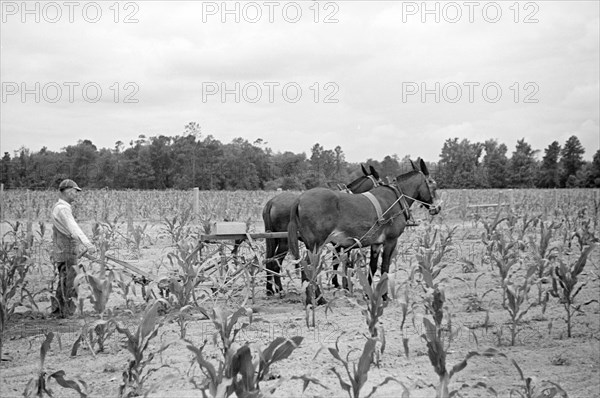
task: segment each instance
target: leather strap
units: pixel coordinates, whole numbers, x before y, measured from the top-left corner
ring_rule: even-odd
[[[383,216],[381,206],[379,202],[373,194],[369,192],[366,192],[361,194],[368,198],[371,203],[372,203],[376,211],[377,217],[377,221],[381,223],[382,221],[383,223]]]

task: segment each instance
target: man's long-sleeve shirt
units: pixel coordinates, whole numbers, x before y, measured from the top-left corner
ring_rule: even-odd
[[[73,253],[75,249],[75,245],[78,241],[88,248],[93,246],[90,241],[81,229],[73,217],[71,204],[60,198],[53,208],[52,213],[52,220],[55,230],[62,236],[55,236],[55,244],[57,251],[57,256],[56,261],[64,261],[63,256],[68,254],[68,252]]]

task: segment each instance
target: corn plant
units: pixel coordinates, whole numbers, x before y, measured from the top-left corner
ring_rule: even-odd
[[[168,285],[169,291],[177,299],[177,303],[180,308],[189,304],[192,300],[196,303],[195,290],[196,285],[203,280],[199,265],[201,261],[199,251],[190,242],[180,241],[175,244],[176,251],[168,253],[167,256],[172,267],[176,269],[176,274],[168,279]]]
[[[31,296],[25,287],[26,283],[25,279],[32,265],[30,260],[31,250],[23,240],[19,239],[14,228],[14,235],[11,240],[7,240],[3,236],[0,245],[0,359],[2,358],[3,338],[5,328],[16,308],[23,301],[24,294],[28,294],[31,300],[35,304]],[[19,301],[15,301],[15,297],[20,297]]]
[[[327,302],[323,296],[319,277],[323,271],[324,267],[324,262],[322,258],[322,248],[316,252],[307,251],[307,257],[299,260],[299,266],[302,268],[303,280],[302,286],[305,291],[305,306],[306,314],[305,318],[307,327],[314,327],[316,324],[315,314],[316,306],[326,304]]]
[[[419,246],[416,255],[418,265],[418,269],[422,277],[421,284],[425,292],[424,302],[427,312],[431,313],[437,325],[441,326],[445,296],[444,292],[440,285],[445,279],[438,280],[440,272],[448,265],[442,261],[444,256],[448,253],[452,251],[452,239],[457,227],[452,229],[448,228],[447,231],[440,234],[440,244],[436,242],[438,229],[431,233],[433,227],[429,226],[426,230],[423,236],[419,237]]]
[[[497,268],[500,278],[500,282],[503,294],[502,299],[503,299],[502,304],[504,307],[506,303],[506,292],[505,285],[510,272],[515,265],[519,263],[518,241],[512,239],[512,237],[507,238],[502,234],[498,234],[497,239],[496,237],[494,248],[490,254],[490,258],[493,266]]]
[[[554,267],[552,277],[552,288],[551,295],[559,299],[564,308],[566,313],[567,333],[569,339],[572,335],[572,315],[576,312],[581,311],[582,304],[575,305],[576,296],[580,293],[582,289],[586,284],[585,282],[578,285],[578,278],[582,271],[592,250],[598,245],[592,244],[584,248],[577,260],[571,264],[566,264],[561,258],[558,265]],[[592,300],[584,304],[588,304],[592,302],[596,302],[599,300]]]
[[[404,331],[404,326],[406,322],[408,315],[411,314],[413,315],[413,324],[414,322],[414,310],[417,305],[415,301],[411,299],[410,290],[410,285],[407,283],[404,284],[405,288],[401,297],[400,291],[401,287],[393,288],[390,286],[390,291],[393,295],[393,299],[397,301],[400,307],[402,313],[402,317],[400,323],[399,328],[402,334],[402,341],[404,349],[405,354],[408,359],[409,355],[409,345],[408,347],[409,338],[405,336]],[[393,284],[390,280],[390,285],[393,285]]]
[[[73,390],[77,392],[79,396],[84,398],[88,396],[88,387],[84,380],[78,378],[70,379],[66,378],[65,370],[59,370],[48,375],[45,369],[45,360],[54,336],[54,332],[49,332],[46,336],[44,341],[41,346],[40,353],[40,366],[38,371],[34,377],[29,380],[23,394],[26,397],[36,397],[41,398],[47,395],[51,397],[54,395],[48,384],[50,379],[54,379],[58,384],[64,388]]]
[[[379,363],[379,355],[384,353],[386,343],[385,338],[385,331],[382,325],[379,324],[379,319],[383,316],[383,312],[389,302],[386,299],[388,288],[388,274],[382,275],[378,283],[374,287],[369,283],[368,278],[365,272],[358,270],[359,281],[362,285],[363,291],[366,296],[366,308],[362,310],[371,338],[377,339],[380,343],[380,349],[375,351],[375,363]]]
[[[500,356],[505,357],[505,355],[494,349],[490,348],[482,352],[474,351],[469,352],[462,361],[455,365],[448,371],[446,361],[446,356],[449,350],[449,345],[446,347],[442,329],[426,318],[422,318],[425,328],[425,333],[420,336],[426,342],[430,362],[439,378],[436,390],[436,398],[447,398],[458,395],[459,390],[454,390],[450,391],[449,386],[451,380],[454,375],[464,369],[468,365],[468,360],[474,356],[482,356],[487,357]],[[495,391],[484,383],[480,382],[473,387],[483,387],[495,394]],[[455,337],[459,330],[450,328],[450,341]]]
[[[474,280],[471,284],[466,280],[462,278],[458,277],[452,278],[462,282],[466,284],[468,288],[468,292],[464,296],[466,300],[465,307],[465,312],[475,312],[484,311],[483,302],[485,296],[496,290],[493,288],[487,290],[481,294],[477,286],[479,279],[485,275],[484,273],[480,273]]]
[[[531,285],[531,277],[535,271],[535,267],[531,267],[523,279],[521,284],[508,280],[504,283],[504,291],[507,301],[503,306],[508,311],[511,318],[511,346],[514,346],[519,324],[522,319],[526,314],[533,304],[528,303],[528,295]]]
[[[276,362],[283,360],[289,357],[302,341],[304,337],[296,336],[289,339],[280,337],[272,341],[265,350],[258,350],[258,361],[253,363],[251,347],[247,344],[241,346],[237,343],[232,343],[223,354],[223,359],[218,359],[217,366],[207,360],[203,352],[207,342],[206,339],[201,347],[195,347],[189,340],[187,347],[194,355],[194,359],[205,376],[203,383],[199,384],[191,379],[196,388],[200,389],[203,397],[227,397],[235,393],[237,397],[261,397],[266,396],[261,392],[259,383],[265,379],[269,372],[270,367]],[[280,383],[269,388],[267,394],[272,395]],[[319,382],[300,377],[294,378],[302,378],[306,382]]]
[[[493,252],[495,241],[498,235],[498,228],[501,223],[509,219],[506,217],[501,217],[501,213],[502,211],[500,207],[498,207],[498,211],[495,216],[494,220],[480,220],[485,230],[483,234],[481,239],[484,244],[487,248],[488,256]]]
[[[171,219],[167,217],[164,218],[163,223],[163,234],[164,234],[170,237],[173,244],[174,245],[187,238],[190,236],[192,229],[190,224],[193,219],[193,212],[191,207],[186,207],[188,208],[183,209],[179,215],[177,215]]]
[[[231,314],[216,307],[209,311],[201,307],[199,307],[201,313],[202,313],[212,321],[216,331],[212,338],[216,346],[217,344],[217,337],[220,337],[221,344],[221,348],[224,358],[234,342],[239,332],[247,327],[252,321],[252,309],[239,308]],[[241,316],[249,316],[249,323],[242,323],[236,330],[235,326]]]
[[[377,339],[373,338],[368,338],[365,344],[361,355],[359,359],[358,363],[351,363],[349,358],[353,351],[348,352],[343,359],[341,355],[338,344],[342,333],[337,339],[334,348],[329,347],[328,350],[333,357],[342,364],[346,373],[345,377],[337,371],[334,366],[330,369],[336,376],[343,390],[347,393],[350,398],[359,398],[361,390],[364,386],[368,379],[368,374],[376,346]],[[392,377],[386,377],[386,379],[372,388],[371,392],[366,396],[367,398],[371,396],[376,392],[378,388],[392,381],[399,383],[403,387],[404,391],[403,397],[408,397],[408,391],[404,385],[399,381]],[[316,357],[321,350],[319,350],[315,356]]]
[[[71,350],[71,355],[72,357],[76,356],[80,345],[85,342],[94,357],[96,353],[105,352],[105,343],[116,330],[114,327],[114,322],[111,318],[107,320],[101,319],[95,321],[90,324],[85,324],[82,328],[78,337],[73,344]],[[98,348],[96,351],[94,347],[97,342]]]
[[[536,268],[536,272],[538,291],[538,304],[545,304],[547,301],[547,292],[545,300],[542,297],[543,293],[542,284],[547,282],[551,279],[550,272],[550,266],[558,255],[559,249],[558,245],[551,243],[554,230],[560,226],[553,222],[548,225],[542,221],[540,223],[540,227],[539,244],[532,236],[530,239],[530,243],[533,248],[534,257]]]
[[[148,353],[148,348],[151,340],[155,338],[162,323],[157,322],[158,312],[159,306],[168,304],[163,300],[159,299],[148,305],[138,326],[135,332],[131,333],[126,327],[122,327],[118,324],[115,325],[117,331],[125,336],[127,340],[124,346],[133,356],[133,359],[129,361],[126,369],[123,373],[123,384],[120,385],[118,392],[119,398],[137,396],[146,392],[145,383],[152,374],[162,368],[169,365],[162,365],[157,368],[147,368],[154,358],[155,354],[159,353],[167,349],[169,344],[162,345],[155,353]]]
[[[531,377],[525,377],[523,372],[515,360],[511,358],[511,361],[517,370],[522,384],[517,388],[510,389],[510,397],[517,396],[523,398],[544,398],[548,397],[567,398],[567,393],[559,384],[548,381],[543,381],[537,385]]]

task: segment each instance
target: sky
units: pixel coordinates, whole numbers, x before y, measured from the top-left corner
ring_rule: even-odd
[[[37,152],[44,146],[55,151],[88,138],[99,148],[113,148],[118,140],[126,144],[140,136],[181,135],[189,122],[198,122],[203,137],[210,135],[226,144],[238,136],[252,142],[260,138],[275,152],[309,153],[315,142],[330,150],[340,145],[348,161],[381,160],[387,155],[422,157],[428,161],[438,161],[443,142],[456,137],[480,143],[492,138],[507,145],[510,157],[518,139],[524,139],[543,156],[544,149],[555,139],[562,145],[571,135],[577,135],[585,150],[584,158],[589,160],[600,147],[599,114],[600,110],[599,1],[472,2],[338,1],[264,1],[250,2],[228,1],[43,2],[1,1],[0,70],[3,91],[0,112],[0,152],[12,153],[23,146]]]

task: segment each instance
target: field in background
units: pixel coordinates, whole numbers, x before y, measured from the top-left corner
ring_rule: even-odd
[[[377,324],[385,328],[386,344],[379,366],[372,365],[363,395],[390,376],[407,385],[412,397],[432,397],[439,377],[430,364],[423,319],[433,319],[431,293],[443,292],[443,322],[438,329],[451,337],[445,341],[449,369],[472,351],[493,347],[508,357],[470,358],[468,367],[449,383],[467,397],[495,396],[489,390],[472,388],[479,382],[494,388],[503,398],[524,384],[511,360],[520,364],[526,377],[534,376],[536,385],[547,379],[563,386],[571,398],[593,396],[600,386],[600,327],[598,298],[600,294],[600,249],[592,250],[579,280],[578,310],[572,314],[572,338],[568,336],[563,300],[550,295],[553,267],[575,263],[585,249],[598,238],[599,190],[442,190],[443,212],[433,218],[420,208],[412,209],[420,225],[403,233],[390,273],[394,295]],[[218,344],[213,342],[213,323],[194,310],[183,312],[184,304],[234,311],[240,307],[252,307],[255,318],[240,334],[240,344],[247,342],[263,348],[275,337],[304,336],[304,340],[288,360],[275,365],[269,386],[283,380],[275,396],[302,396],[302,382],[291,377],[305,375],[316,378],[329,389],[310,384],[305,396],[336,397],[345,395],[331,369],[342,367],[323,347],[334,347],[338,338],[341,352],[356,350],[349,358],[356,362],[370,332],[365,321],[364,288],[355,276],[352,292],[344,294],[332,288],[323,274],[324,293],[331,306],[316,308],[316,326],[308,327],[300,279],[289,258],[283,266],[284,296],[265,297],[264,240],[242,245],[238,257],[230,256],[231,243],[209,244],[187,263],[200,234],[207,232],[212,221],[245,221],[251,231],[262,231],[262,207],[277,191],[199,192],[198,213],[193,215],[194,199],[193,191],[82,191],[74,213],[102,252],[125,260],[151,274],[168,278],[171,289],[168,307],[161,317],[160,340],[149,345],[151,352],[184,333],[199,347],[206,338],[214,360]],[[21,396],[28,379],[39,365],[39,345],[48,329],[60,335],[62,341],[48,355],[48,368],[86,379],[94,396],[115,396],[128,356],[116,331],[106,342],[104,353],[94,353],[98,348],[97,338],[90,335],[91,348],[82,348],[75,358],[69,356],[71,346],[85,329],[111,317],[134,330],[146,304],[140,288],[115,267],[113,285],[102,312],[89,300],[98,298],[90,291],[81,296],[83,313],[64,321],[46,317],[55,276],[48,254],[50,243],[49,211],[56,200],[56,192],[4,191],[2,237],[32,240],[30,259],[33,266],[25,281],[38,306],[20,306],[6,326],[4,349],[12,359],[1,364],[0,396]],[[203,380],[198,368],[190,368],[190,351],[175,343],[155,358],[156,366],[168,364],[171,368],[155,372],[150,379],[159,386],[155,395],[201,396],[188,379]],[[391,381],[379,389],[375,397],[401,396],[401,385]],[[107,280],[99,264],[84,260],[85,273]],[[513,308],[505,297],[513,294],[524,302]],[[186,281],[192,273],[200,283],[189,285]],[[546,254],[539,254],[545,235],[547,239]],[[62,397],[70,393],[53,383]],[[326,250],[323,261],[330,263],[332,254]],[[428,285],[428,266],[435,283]],[[158,294],[157,283],[146,286]]]

